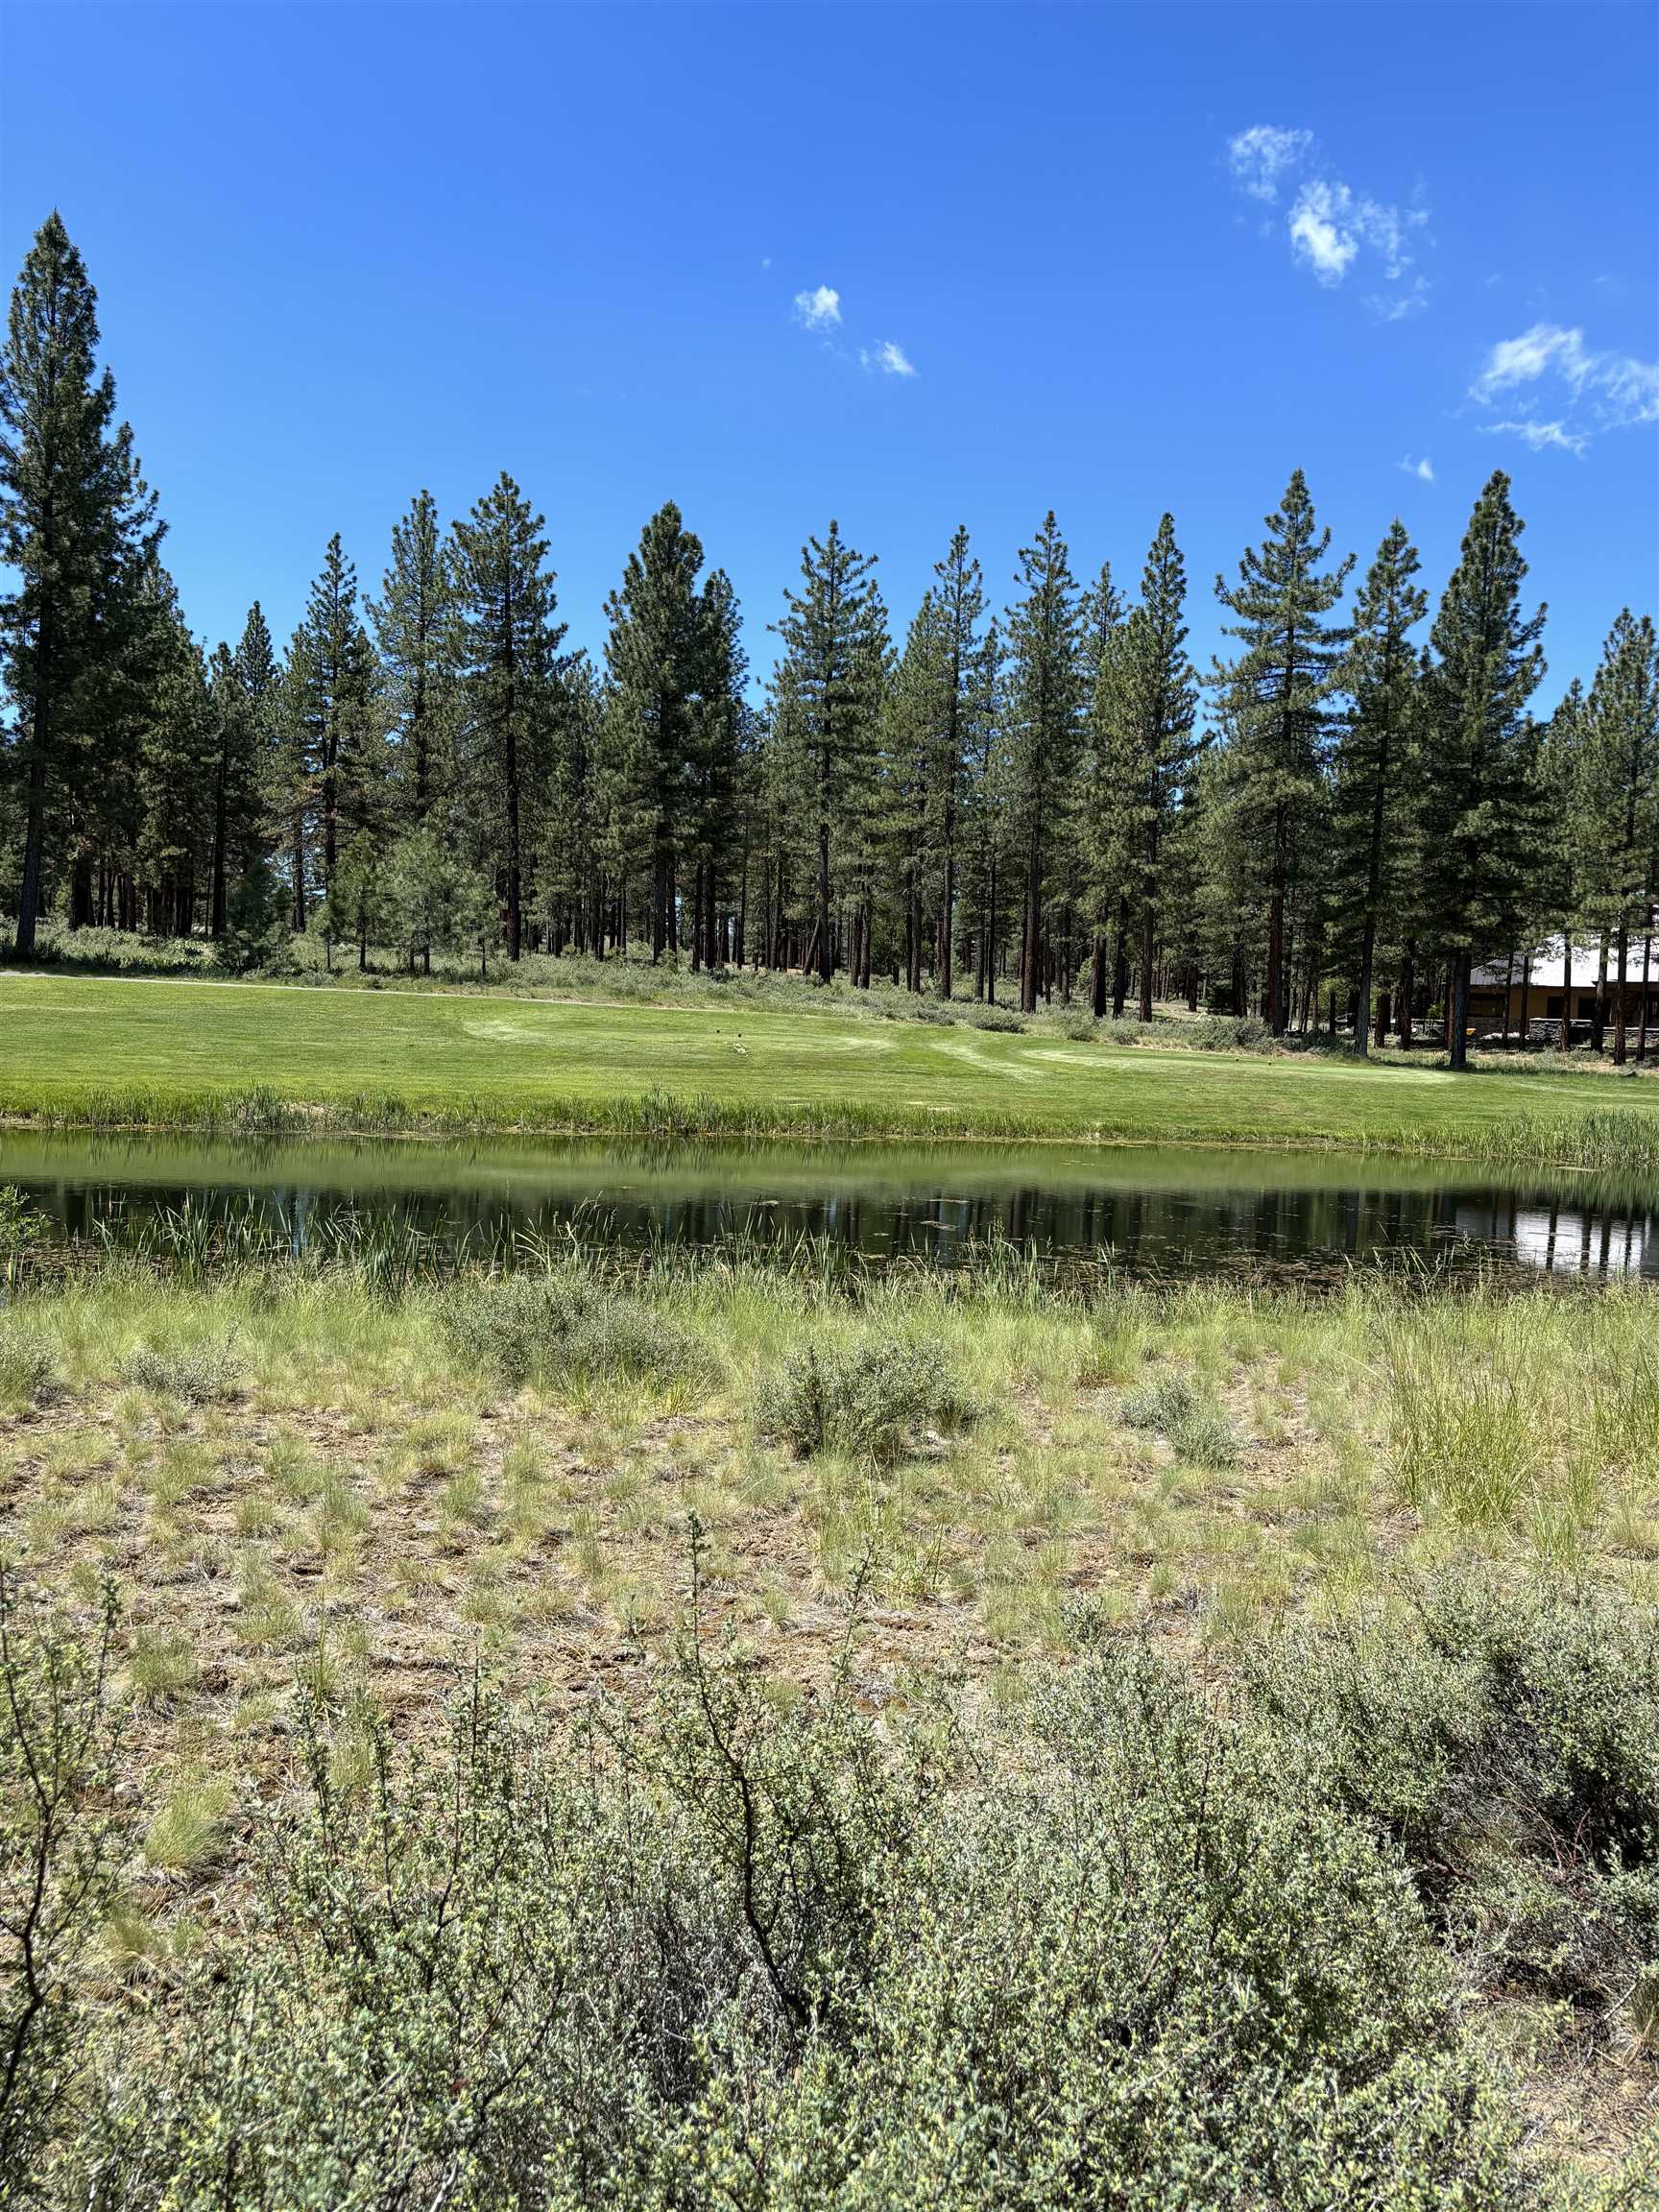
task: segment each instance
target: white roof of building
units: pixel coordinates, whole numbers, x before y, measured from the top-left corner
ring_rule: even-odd
[[[1563,983],[1563,938],[1558,934],[1531,949],[1530,988],[1561,990]],[[1572,988],[1589,991],[1597,988],[1600,956],[1599,940],[1592,935],[1584,945],[1574,943],[1572,956]],[[1483,964],[1473,971],[1471,979],[1473,987],[1503,990],[1506,969],[1502,960]],[[1634,934],[1627,950],[1627,982],[1640,982],[1642,974],[1642,943]],[[1617,944],[1608,941],[1608,971],[1610,981],[1617,976]],[[1659,942],[1654,943],[1649,973],[1654,983],[1659,985]],[[1514,988],[1520,988],[1522,952],[1518,948],[1511,978]]]

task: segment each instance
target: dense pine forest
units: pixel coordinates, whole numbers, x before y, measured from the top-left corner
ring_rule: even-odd
[[[393,526],[377,582],[332,538],[292,638],[276,640],[255,602],[238,637],[205,648],[191,632],[164,563],[164,526],[99,351],[95,291],[57,215],[41,226],[12,299],[0,381],[0,552],[12,574],[0,613],[7,701],[0,789],[0,900],[25,961],[76,927],[211,939],[228,971],[279,966],[296,933],[321,941],[328,962],[430,967],[434,951],[515,962],[528,951],[782,970],[1032,1008],[1053,998],[1149,1020],[1159,999],[1258,1015],[1275,1033],[1342,1027],[1355,1045],[1445,1041],[1464,1058],[1471,972],[1484,960],[1523,962],[1552,936],[1599,946],[1602,977],[1621,984],[1648,972],[1659,863],[1659,657],[1652,619],[1618,612],[1601,658],[1541,717],[1544,609],[1530,605],[1508,477],[1495,471],[1473,508],[1458,565],[1435,601],[1403,524],[1393,520],[1368,563],[1334,549],[1300,470],[1218,593],[1228,651],[1206,671],[1188,655],[1188,580],[1173,517],[1160,519],[1139,575],[1079,574],[1053,512],[1017,553],[1005,608],[960,528],[908,619],[885,605],[874,558],[827,522],[769,618],[777,658],[763,693],[753,684],[736,593],[672,502],[650,517],[609,601],[602,657],[567,650],[551,545],[533,499],[504,472],[467,514],[445,517],[422,490]],[[1624,992],[1603,986],[1614,1058],[1628,1055]]]

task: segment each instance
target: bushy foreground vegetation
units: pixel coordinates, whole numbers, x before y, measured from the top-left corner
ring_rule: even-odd
[[[1640,2206],[1652,2186],[1659,1945],[1659,1375],[1650,1295],[1360,1281],[1323,1300],[1209,1285],[1158,1292],[1088,1269],[1060,1280],[1000,1251],[952,1276],[860,1269],[829,1253],[524,1262],[510,1274],[249,1259],[189,1247],[20,1282],[0,1318],[0,1549],[11,1593],[0,1733],[1,2169],[23,2202],[119,2207],[1070,2205]]]
[[[339,1705],[306,1701],[293,1771],[239,1805],[238,1877],[211,1932],[162,1975],[119,1975],[106,1935],[139,1848],[132,1818],[111,1796],[119,1712],[104,1646],[11,1599],[0,1726],[4,1904],[11,1930],[37,1898],[29,1955],[5,1959],[0,2146],[18,2203],[142,2207],[696,2206],[1636,2206],[1659,2176],[1651,2105],[1659,2029],[1659,1626],[1651,1610],[1445,1579],[1415,1591],[1412,1613],[1251,1647],[1226,1679],[1202,1688],[1140,1640],[1094,1642],[1029,1677],[1001,1719],[969,1717],[943,1696],[871,1717],[857,1694],[857,1624],[820,1695],[785,1698],[709,1630],[699,1580],[677,1661],[634,1711],[604,1703],[558,1733],[475,1678],[452,1703],[447,1731],[407,1747],[373,1724],[366,1757],[343,1761]],[[1549,2102],[1595,2056],[1635,2101],[1593,2160],[1563,2158]]]

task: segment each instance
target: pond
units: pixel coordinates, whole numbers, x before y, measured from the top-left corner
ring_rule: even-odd
[[[1413,1163],[1338,1153],[999,1145],[809,1147],[684,1144],[655,1148],[571,1142],[278,1142],[222,1144],[154,1136],[78,1136],[0,1134],[0,1184],[17,1188],[59,1240],[140,1244],[184,1215],[300,1250],[393,1227],[485,1254],[522,1235],[637,1248],[662,1241],[707,1248],[821,1238],[875,1260],[907,1257],[948,1265],[998,1236],[1051,1259],[1110,1259],[1130,1273],[1156,1276],[1426,1262],[1477,1252],[1563,1275],[1659,1277],[1659,1192],[1614,1178],[1505,1174],[1452,1163]]]

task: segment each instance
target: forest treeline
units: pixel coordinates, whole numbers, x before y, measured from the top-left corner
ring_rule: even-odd
[[[1359,1050],[1441,1009],[1455,1062],[1464,1057],[1471,970],[1558,935],[1597,939],[1620,982],[1647,972],[1659,868],[1659,659],[1651,618],[1619,613],[1598,668],[1538,717],[1544,609],[1530,607],[1508,478],[1495,471],[1475,504],[1457,566],[1432,608],[1416,550],[1396,519],[1364,570],[1334,553],[1299,470],[1233,577],[1216,579],[1228,648],[1202,673],[1188,656],[1187,578],[1172,517],[1162,517],[1138,578],[1078,574],[1053,513],[1018,555],[1010,603],[996,607],[966,530],[955,531],[907,625],[895,625],[875,570],[833,523],[809,541],[775,618],[776,667],[757,699],[734,589],[672,503],[652,516],[610,600],[601,657],[567,649],[542,517],[506,473],[465,515],[445,518],[424,491],[394,527],[379,584],[364,582],[335,536],[292,637],[279,645],[255,603],[238,638],[205,650],[191,634],[162,559],[163,526],[99,354],[94,289],[57,214],[40,228],[12,300],[0,381],[0,553],[13,574],[0,612],[7,700],[0,805],[0,892],[21,958],[36,954],[41,921],[213,938],[230,968],[274,962],[296,931],[321,934],[331,957],[430,963],[434,950],[670,954],[696,966],[752,965],[1019,1003],[1081,995],[1098,1015],[1182,995],[1286,1028],[1351,1020]],[[1614,996],[1614,1056],[1625,1057],[1624,991]]]

